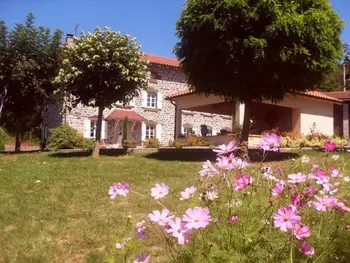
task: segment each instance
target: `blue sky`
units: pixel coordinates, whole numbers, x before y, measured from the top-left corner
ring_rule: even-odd
[[[65,33],[74,33],[75,24],[81,23],[77,31],[91,31],[97,26],[103,27],[107,26],[114,30],[130,34],[138,38],[139,43],[143,46],[143,51],[148,53],[171,57],[174,57],[173,52],[173,48],[176,42],[175,29],[176,22],[181,13],[185,0],[0,0],[0,19],[5,20],[8,26],[12,26],[17,22],[23,22],[26,16],[29,12],[33,12],[37,19],[37,24],[47,26],[54,29],[58,28],[62,29]],[[350,44],[350,0],[331,0],[334,7],[342,18],[346,25],[343,36],[343,39]]]

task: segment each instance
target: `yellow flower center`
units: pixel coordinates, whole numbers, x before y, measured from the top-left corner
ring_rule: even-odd
[[[325,206],[329,205],[328,204],[328,202],[324,201],[322,204]]]
[[[290,217],[289,216],[285,216],[284,219],[284,221],[288,221]]]

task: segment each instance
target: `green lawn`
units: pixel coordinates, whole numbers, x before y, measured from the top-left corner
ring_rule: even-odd
[[[68,154],[58,155],[51,155],[47,153],[33,153],[31,154],[14,154],[0,155],[0,262],[103,262],[109,256],[116,252],[114,245],[115,241],[125,236],[127,232],[127,222],[129,214],[133,216],[133,223],[145,218],[146,214],[159,207],[147,199],[131,194],[125,198],[119,197],[115,200],[109,200],[108,189],[112,182],[127,181],[134,190],[149,195],[150,188],[156,183],[164,182],[170,185],[170,193],[164,202],[167,207],[176,211],[179,207],[179,194],[185,187],[195,183],[201,162],[160,160],[156,158],[151,158],[145,154],[136,153],[118,157],[104,156],[98,159],[93,159],[89,157],[73,157]],[[164,250],[157,240],[142,242],[152,256],[152,262],[167,262],[164,258]],[[291,164],[290,160],[280,161],[280,165],[285,166]]]

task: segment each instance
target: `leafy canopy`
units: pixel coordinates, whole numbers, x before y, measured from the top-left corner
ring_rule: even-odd
[[[60,70],[55,82],[62,87],[66,87],[69,93],[73,95],[73,100],[77,103],[81,103],[87,106],[110,107],[118,101],[126,103],[130,101],[133,97],[138,95],[139,89],[146,88],[148,75],[147,65],[147,61],[139,59],[144,55],[140,50],[140,46],[137,43],[136,38],[132,38],[128,35],[123,35],[119,32],[113,31],[106,27],[103,31],[97,27],[93,33],[82,34],[80,38],[74,38],[74,46],[65,46],[63,56],[62,68]]]
[[[180,39],[175,48],[176,55],[182,62],[183,68],[188,77],[189,82],[199,92],[219,95],[229,100],[236,99],[246,102],[268,100],[277,101],[282,99],[286,93],[295,93],[311,89],[316,89],[322,82],[323,76],[332,71],[338,64],[342,54],[343,45],[340,39],[343,25],[339,17],[332,8],[328,0],[192,0],[188,0],[177,25],[177,35]]]
[[[40,122],[43,105],[53,91],[52,81],[57,72],[59,64],[59,59],[62,34],[62,30],[57,30],[52,33],[50,29],[42,26],[35,26],[35,16],[30,13],[27,18],[24,24],[20,23],[16,24],[14,28],[9,31],[4,22],[0,20],[0,93],[6,90],[6,99],[4,100],[2,121],[10,131],[16,130],[16,133],[22,133],[27,129],[34,125],[38,125]]]

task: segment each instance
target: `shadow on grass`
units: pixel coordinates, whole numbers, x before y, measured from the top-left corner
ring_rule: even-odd
[[[46,151],[38,150],[32,150],[28,151],[22,151],[18,152],[14,151],[8,151],[0,152],[0,154],[18,155],[19,154],[35,154],[43,152],[44,152]]]
[[[48,155],[49,157],[64,158],[68,158],[85,157],[89,157],[92,155],[92,151],[90,150],[65,150],[56,152],[53,153]],[[126,152],[122,149],[101,149],[100,151],[100,155],[105,156],[120,156],[125,154]]]
[[[207,160],[214,161],[216,160],[216,153],[209,149],[174,149],[170,150],[166,149],[159,149],[159,151],[145,155],[146,158],[157,159],[157,160],[176,161],[201,162],[203,162]],[[264,161],[267,162],[289,160],[287,159],[297,158],[300,156],[298,153],[288,152],[269,152]],[[251,162],[261,162],[264,157],[261,151],[253,149],[249,150],[249,157]]]

